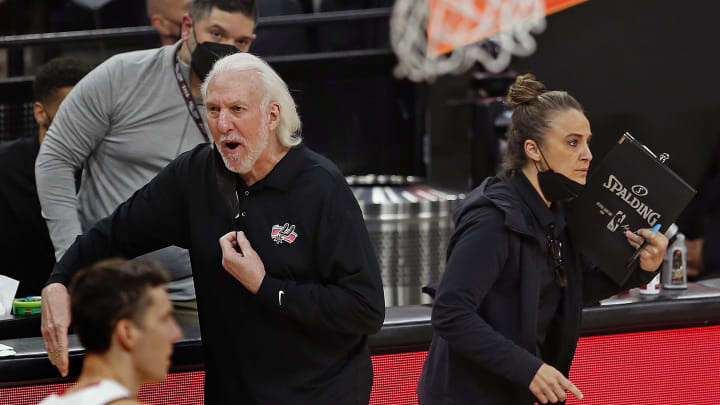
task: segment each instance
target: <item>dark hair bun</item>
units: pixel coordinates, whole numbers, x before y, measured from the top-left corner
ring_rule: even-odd
[[[506,102],[509,105],[514,108],[518,107],[518,106],[529,102],[535,99],[540,95],[546,92],[544,84],[538,81],[533,74],[528,73],[526,74],[517,76],[514,83],[509,87]]]

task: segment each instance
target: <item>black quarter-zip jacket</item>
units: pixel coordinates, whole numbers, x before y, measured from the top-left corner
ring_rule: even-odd
[[[249,187],[236,175],[227,170],[214,147],[203,144],[181,155],[123,204],[110,216],[100,221],[76,241],[56,266],[49,282],[68,283],[73,272],[102,258],[114,256],[134,257],[172,244],[189,249],[196,289],[205,363],[205,404],[272,404],[367,404],[372,383],[372,369],[366,335],[379,331],[384,319],[384,297],[378,264],[358,205],[344,178],[334,164],[302,145],[292,148],[266,177]],[[255,296],[221,267],[220,237],[232,230],[242,230],[263,262],[267,274]]]

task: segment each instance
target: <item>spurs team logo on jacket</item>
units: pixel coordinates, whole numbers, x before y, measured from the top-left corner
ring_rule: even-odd
[[[274,242],[278,244],[285,242],[290,244],[294,242],[298,235],[295,231],[295,225],[289,225],[287,222],[283,225],[273,225],[271,232],[271,237]]]

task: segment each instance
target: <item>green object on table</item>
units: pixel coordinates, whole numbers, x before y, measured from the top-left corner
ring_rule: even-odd
[[[37,315],[41,313],[41,296],[31,296],[24,298],[18,298],[14,300],[13,305],[14,311],[13,309],[14,314],[18,316]]]

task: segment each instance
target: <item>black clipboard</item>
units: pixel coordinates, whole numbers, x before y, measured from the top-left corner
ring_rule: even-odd
[[[572,215],[569,225],[569,230],[576,248],[619,285],[623,285],[636,267],[628,264],[635,251],[628,243],[624,234],[625,230],[635,231],[641,228],[651,228],[657,224],[661,224],[660,232],[665,232],[695,195],[696,191],[666,165],[669,156],[663,154],[659,157],[626,132],[593,172],[580,196],[571,205]]]

